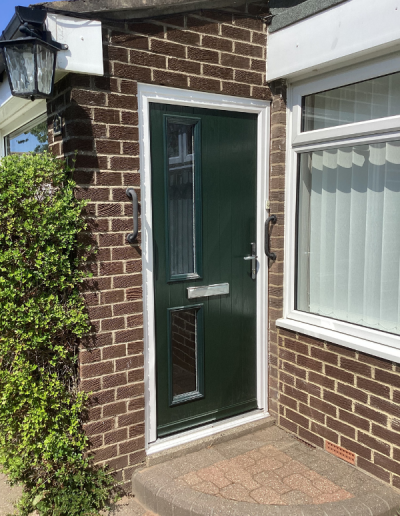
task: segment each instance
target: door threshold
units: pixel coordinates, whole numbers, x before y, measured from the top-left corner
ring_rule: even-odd
[[[150,443],[146,451],[147,455],[147,465],[150,466],[202,449],[206,445],[214,444],[229,440],[233,438],[271,426],[275,424],[275,419],[269,415],[269,413],[263,410],[255,410],[248,413],[230,418],[226,420],[215,422],[202,427],[183,432],[177,435],[161,438],[153,443]]]

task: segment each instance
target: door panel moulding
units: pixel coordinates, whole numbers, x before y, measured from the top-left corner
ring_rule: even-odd
[[[268,416],[268,398],[267,394],[268,378],[268,349],[266,317],[268,310],[268,262],[263,252],[264,232],[264,222],[268,215],[265,209],[268,192],[269,135],[270,103],[257,100],[235,97],[143,84],[138,84],[141,195],[142,211],[143,289],[144,313],[144,352],[145,374],[145,412],[146,446],[148,454],[170,448],[222,431],[224,427],[231,428]],[[257,241],[258,257],[257,272],[257,397],[259,410],[224,421],[210,424],[202,428],[189,431],[175,436],[157,440],[156,401],[156,367],[153,256],[152,205],[149,103],[158,103],[201,108],[251,113],[257,115]]]

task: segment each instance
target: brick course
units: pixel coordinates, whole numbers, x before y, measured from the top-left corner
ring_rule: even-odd
[[[140,23],[115,22],[112,27],[103,22],[103,36],[106,73],[104,77],[93,77],[70,74],[56,84],[56,96],[48,105],[49,122],[55,113],[61,113],[65,124],[62,136],[55,137],[49,132],[50,147],[55,155],[67,158],[71,164],[76,154],[74,177],[77,183],[76,197],[90,201],[86,209],[89,228],[83,239],[97,247],[98,253],[89,259],[89,267],[95,276],[85,282],[85,297],[95,333],[93,339],[95,347],[92,352],[82,351],[80,369],[82,389],[93,391],[89,418],[85,426],[91,441],[96,463],[110,465],[128,489],[133,468],[145,460],[144,415],[143,325],[141,242],[141,232],[134,247],[126,243],[126,236],[132,227],[132,207],[125,193],[127,186],[136,188],[140,201],[139,147],[137,81],[161,85],[269,100],[271,93],[265,82],[266,26],[262,21],[246,18],[247,6],[239,10],[224,13],[210,10]],[[268,12],[262,1],[260,6],[251,5],[252,13]]]
[[[300,377],[303,373],[293,362],[283,361],[278,357],[281,352],[287,353],[291,352],[290,345],[284,350],[278,351],[278,335],[275,321],[283,315],[283,240],[275,238],[284,234],[284,201],[283,203],[285,180],[286,124],[286,87],[282,81],[276,81],[270,85],[272,95],[271,110],[271,137],[270,160],[270,213],[277,215],[277,223],[271,226],[271,247],[277,256],[276,261],[269,263],[269,284],[268,288],[269,312],[269,412],[277,417],[279,409],[278,403],[280,392],[282,392],[282,377],[286,380],[284,389],[289,389],[293,396],[284,390],[285,394],[299,400],[302,396],[301,391],[295,388],[295,376]],[[286,420],[286,429],[293,431],[298,427],[282,416],[282,421]]]
[[[359,352],[351,351],[352,359],[347,358],[347,350],[343,347],[321,341],[285,330],[278,329],[279,349],[279,371],[287,371],[289,365],[296,365],[296,369],[291,369],[291,373],[279,374],[280,388],[284,395],[279,395],[279,414],[280,424],[300,437],[323,448],[327,439],[355,453],[358,467],[396,487],[400,486],[400,425],[398,421],[400,410],[395,401],[396,388],[400,380],[400,374],[397,370],[398,365],[382,359],[374,358]],[[309,390],[301,395],[291,386],[304,382],[305,377]],[[320,378],[312,373],[315,368],[320,369],[326,381],[321,385]],[[321,389],[321,398],[313,396],[310,389],[314,386]],[[313,369],[310,368],[309,356],[318,356],[318,365],[312,363]],[[336,357],[339,367],[331,367],[332,354]],[[317,412],[312,412],[309,407],[317,409]],[[290,349],[290,355],[285,351]]]

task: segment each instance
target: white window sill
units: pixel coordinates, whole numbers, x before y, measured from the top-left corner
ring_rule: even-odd
[[[400,363],[400,349],[392,347],[342,333],[292,319],[283,318],[276,321],[276,326],[289,330],[307,335],[315,338],[342,346],[398,363]]]

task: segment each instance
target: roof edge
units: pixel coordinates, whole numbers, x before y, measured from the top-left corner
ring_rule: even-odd
[[[275,6],[271,5],[271,14],[273,14],[272,22],[269,27],[269,32],[272,33],[312,16],[320,12],[331,8],[337,5],[350,0],[307,0],[303,1],[297,5],[284,9],[277,7],[279,4],[279,0],[274,2]]]
[[[47,9],[53,12],[59,12],[78,13],[82,15],[91,13],[95,13],[100,16],[106,14],[118,18],[125,17],[129,13],[132,18],[147,18],[147,17],[181,13],[201,9],[212,9],[226,7],[235,8],[245,4],[247,0],[73,0],[71,1],[66,0],[54,2],[44,2],[33,5],[34,7]],[[256,2],[258,0],[250,0],[250,3]]]

